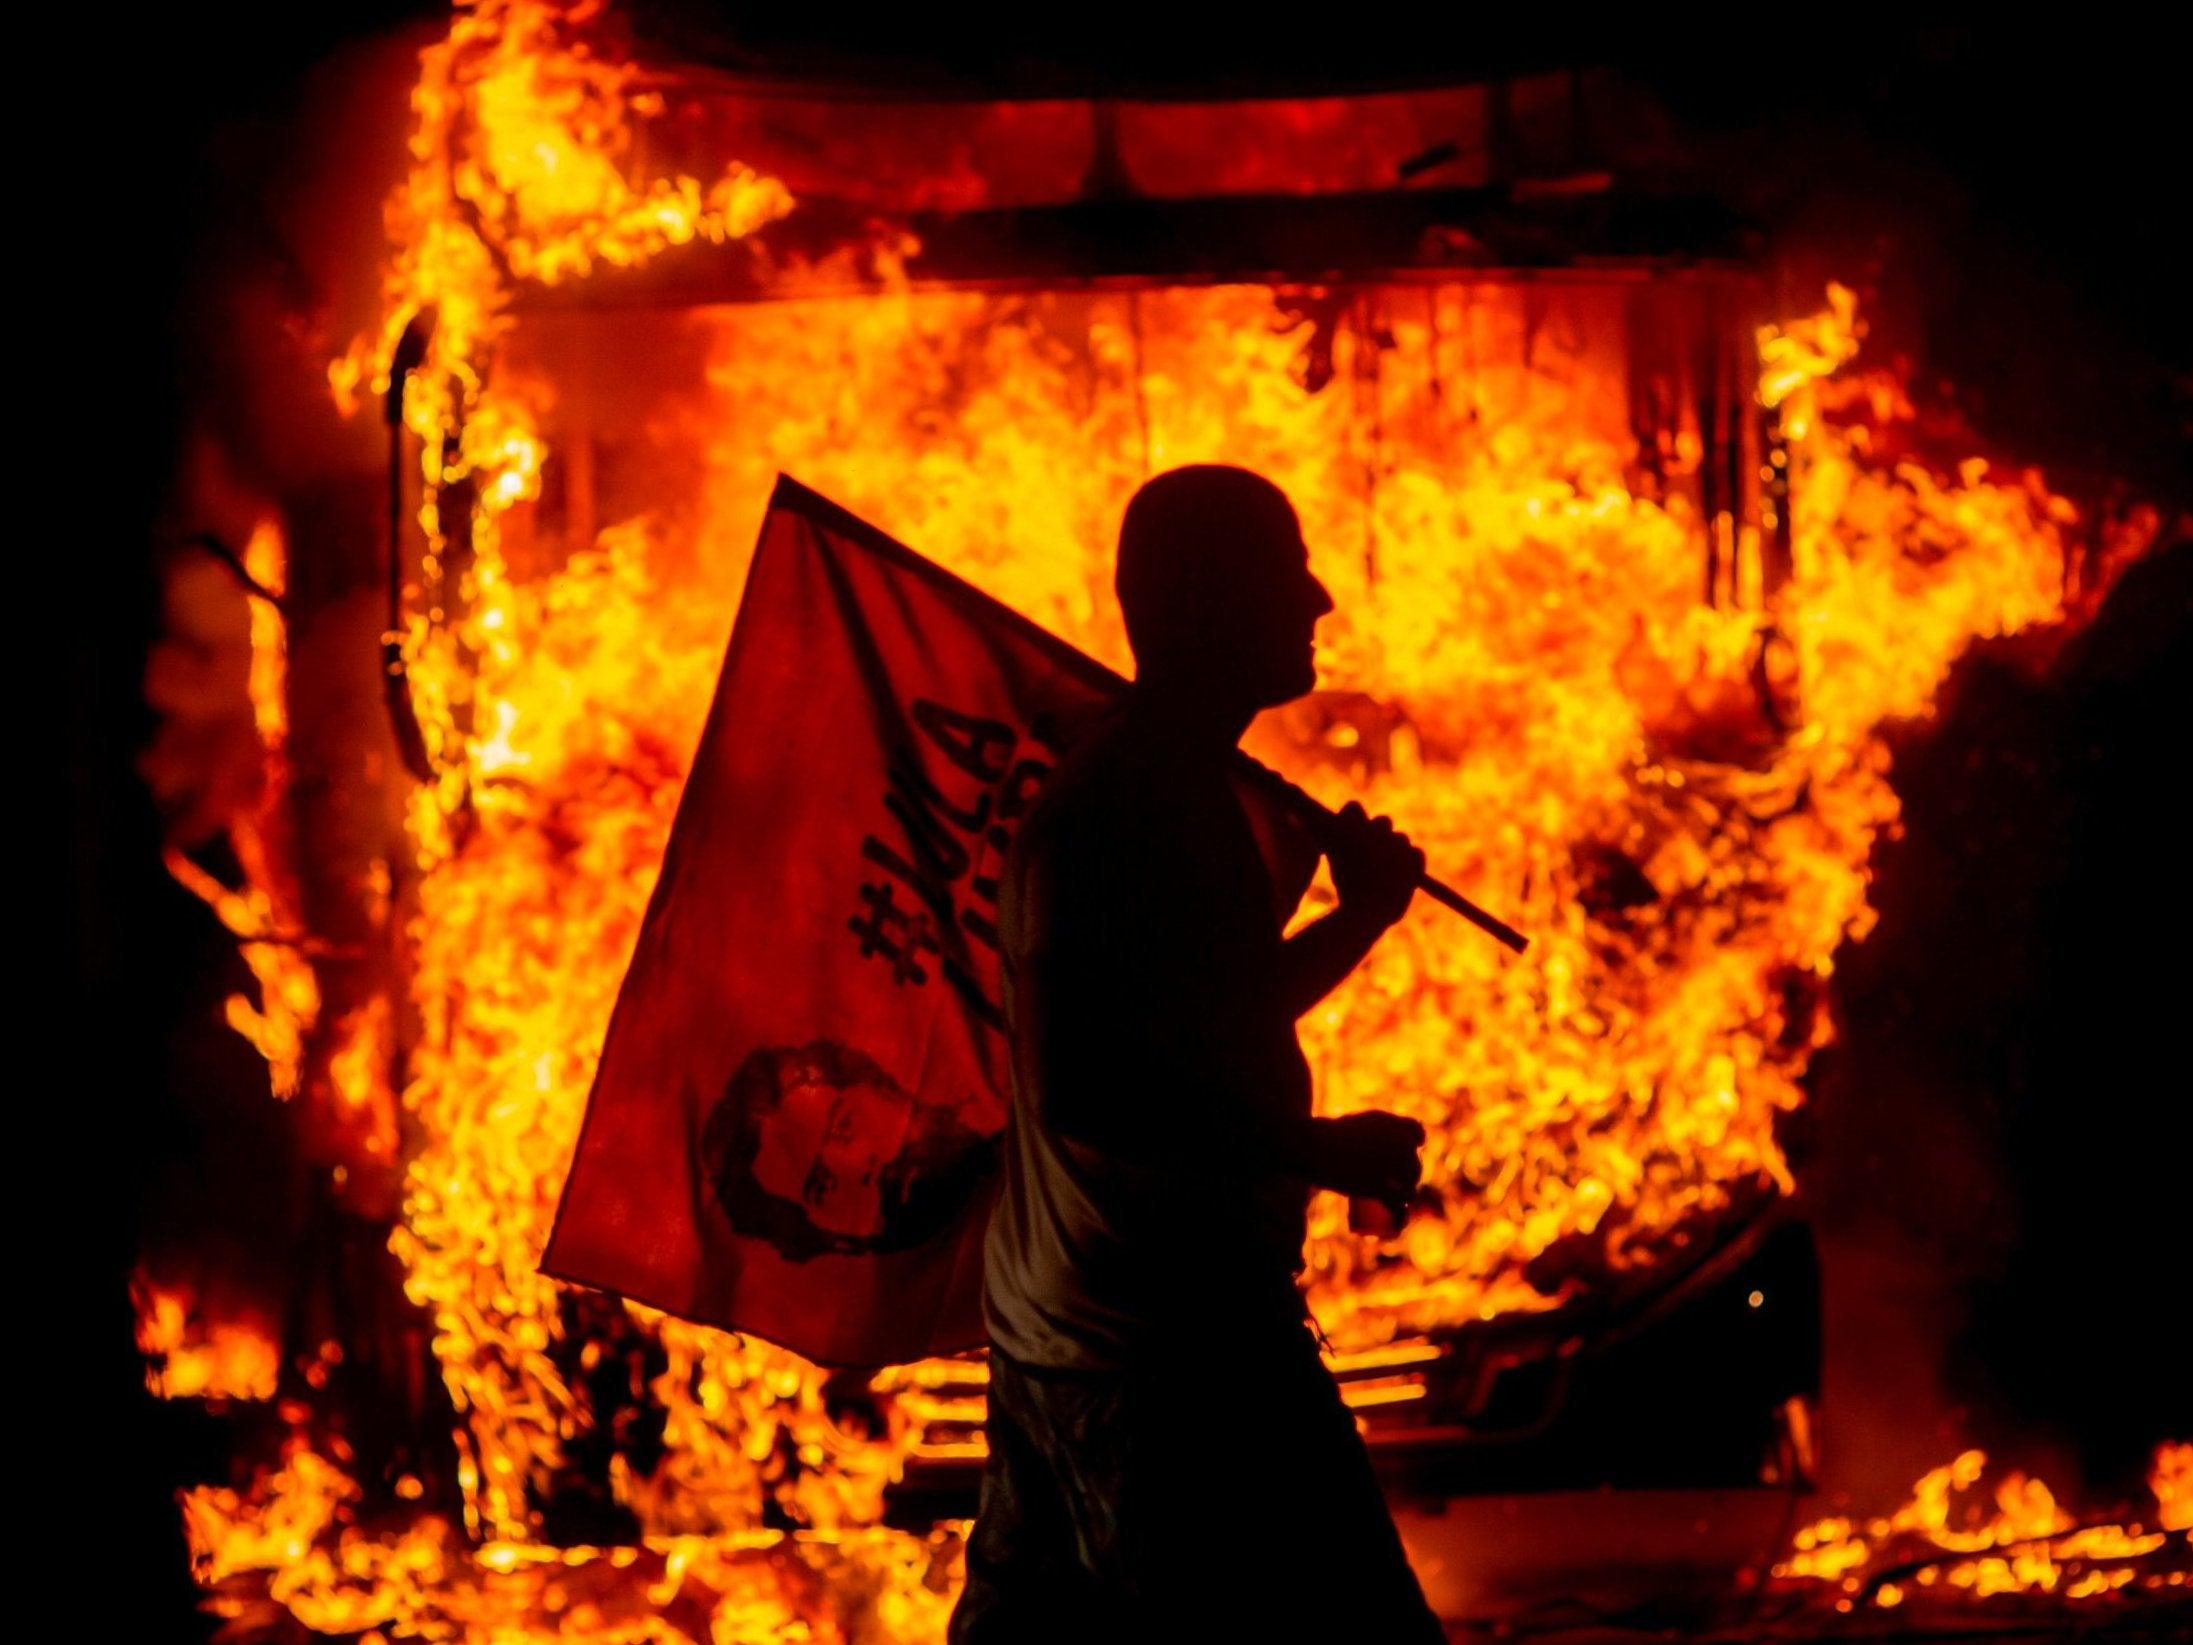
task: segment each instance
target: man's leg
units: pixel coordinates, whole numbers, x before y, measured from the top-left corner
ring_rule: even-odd
[[[1345,1639],[1373,1645],[1440,1645],[1444,1638],[1405,1556],[1361,1438],[1304,1324],[1285,1320],[1219,1339],[1224,1365],[1203,1361],[1199,1375],[1174,1377],[1171,1407],[1158,1425],[1168,1431],[1157,1565],[1162,1610],[1203,1630],[1218,1627],[1257,1643]],[[1196,1383],[1212,1395],[1192,1410],[1180,1395]]]
[[[1296,1487],[1293,1521],[1301,1528],[1296,1547],[1304,1563],[1325,1560],[1306,1596],[1313,1612],[1346,1629],[1349,1637],[1382,1645],[1443,1645],[1445,1634],[1430,1609],[1400,1541],[1361,1434],[1314,1347],[1305,1345],[1295,1358],[1283,1432],[1299,1428],[1299,1446],[1291,1458],[1282,1447],[1274,1456]]]
[[[1043,1376],[992,1350],[986,1428],[989,1449],[978,1516],[966,1550],[966,1583],[950,1624],[949,1645],[1062,1645],[1106,1639],[1117,1617],[1123,1579],[1118,1544],[1118,1403],[1116,1381],[1100,1376]]]

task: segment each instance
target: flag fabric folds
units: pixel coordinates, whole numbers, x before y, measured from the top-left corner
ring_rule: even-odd
[[[980,1344],[981,1245],[1010,1087],[995,926],[1000,871],[1017,825],[1076,732],[1125,687],[1118,676],[789,478],[779,478],[649,909],[617,1001],[543,1268],[551,1276],[611,1291],[690,1319],[762,1336],[826,1365],[879,1365]]]

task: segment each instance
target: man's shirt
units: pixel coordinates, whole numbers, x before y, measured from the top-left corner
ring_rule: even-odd
[[[1118,1366],[1148,1343],[1226,1319],[1300,1308],[1292,1280],[1301,1263],[1308,1184],[1275,1165],[1273,1133],[1311,1113],[1311,1083],[1281,986],[1285,915],[1224,761],[1129,706],[1062,767],[1019,834],[1002,888],[999,926],[1014,1057],[1014,1097],[1002,1188],[986,1245],[986,1314],[992,1341],[1020,1363],[1069,1369]]]

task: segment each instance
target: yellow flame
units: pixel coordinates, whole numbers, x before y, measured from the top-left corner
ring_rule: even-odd
[[[318,979],[302,946],[304,928],[286,850],[288,706],[287,626],[278,601],[287,582],[287,545],[278,524],[269,519],[256,526],[241,557],[245,570],[273,600],[254,594],[248,599],[251,652],[246,686],[261,747],[263,780],[255,806],[229,820],[228,840],[245,878],[242,888],[232,888],[175,850],[165,854],[170,873],[203,901],[240,944],[240,952],[260,988],[257,1003],[239,993],[225,1001],[224,1019],[267,1060],[274,1095],[286,1101],[301,1088],[306,1043],[318,1018],[321,1001]]]
[[[206,1398],[263,1401],[274,1398],[281,1366],[278,1346],[256,1322],[205,1318],[187,1288],[160,1284],[140,1274],[131,1281],[138,1351],[147,1359],[146,1381],[149,1392],[162,1399]]]
[[[256,597],[249,600],[251,660],[248,687],[259,737],[270,758],[278,757],[286,744],[288,732],[286,686],[288,662],[286,624],[281,609],[269,599]],[[256,526],[241,556],[245,568],[261,589],[278,601],[286,589],[287,545],[277,524],[269,519]]]
[[[2007,1471],[1983,1494],[1989,1459],[1983,1451],[1969,1450],[1918,1479],[1908,1500],[1891,1514],[1861,1523],[1845,1517],[1829,1517],[1795,1533],[1788,1557],[1774,1568],[1774,1576],[1789,1581],[1830,1583],[1847,1594],[1863,1594],[1868,1570],[1912,1571],[1922,1587],[1944,1586],[1982,1597],[2005,1593],[2044,1592],[2078,1600],[2117,1592],[2144,1578],[2134,1563],[2165,1548],[2172,1531],[2169,1471],[2181,1446],[2160,1446],[2151,1480],[2163,1510],[2162,1529],[2150,1532],[2134,1522],[2079,1524],[2045,1483],[2016,1470]],[[1886,1608],[1904,1602],[1909,1590],[1898,1582],[1878,1580],[1873,1602]],[[2172,1573],[2156,1569],[2143,1579],[2148,1588],[2168,1586]]]
[[[1827,309],[1792,321],[1759,327],[1756,340],[1760,371],[1757,396],[1762,406],[1783,408],[1818,381],[1831,376],[1857,356],[1865,333],[1854,290],[1837,282],[1829,282]],[[1808,403],[1785,414],[1785,432],[1793,439],[1804,439],[1810,432],[1815,409]]]
[[[2158,1504],[2158,1522],[2166,1531],[2193,1531],[2193,1443],[2171,1442],[2158,1448],[2150,1478],[2150,1485]]]
[[[392,256],[385,284],[383,326],[331,366],[331,384],[346,407],[365,389],[383,393],[399,339],[416,317],[430,316],[434,329],[409,407],[410,427],[435,446],[452,427],[496,341],[506,334],[513,282],[560,284],[604,266],[635,266],[677,244],[740,239],[788,212],[794,202],[781,183],[734,162],[709,183],[689,176],[635,178],[636,153],[647,121],[661,112],[659,98],[637,86],[635,68],[592,35],[605,10],[604,0],[480,0],[457,11],[448,36],[425,49],[413,95],[412,168],[386,209]],[[503,481],[496,470],[482,490],[493,492]]]
[[[334,1030],[335,1043],[328,1062],[329,1083],[336,1102],[365,1157],[386,1162],[394,1161],[397,1147],[397,1102],[387,1074],[391,1043],[391,1010],[388,998],[379,995],[346,1015]]]

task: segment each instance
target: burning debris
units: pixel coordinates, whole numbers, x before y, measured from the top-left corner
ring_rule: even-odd
[[[1990,1467],[1986,1453],[1972,1449],[1918,1480],[1908,1501],[1891,1515],[1858,1523],[1842,1516],[1825,1519],[1796,1532],[1788,1558],[1773,1569],[1777,1584],[1801,1593],[1807,1584],[1830,1584],[1840,1611],[1940,1603],[1943,1598],[2040,1593],[2072,1602],[2138,1587],[2151,1593],[2184,1589],[2193,1570],[2183,1533],[2193,1515],[2187,1496],[2193,1446],[2168,1442],[2158,1449],[2149,1482],[2156,1502],[2152,1530],[2139,1521],[2085,1524],[2059,1504],[2046,1483],[2014,1469],[1999,1472],[1991,1491],[1984,1489]]]
[[[2083,618],[2156,530],[2143,514],[2105,530],[2044,483],[1923,431],[1895,373],[1868,360],[1855,294],[1751,329],[1741,280],[1668,273],[1662,307],[1627,279],[1418,268],[1330,293],[1281,282],[1025,284],[1001,291],[917,281],[903,225],[810,251],[770,251],[769,227],[799,222],[793,189],[738,160],[665,171],[655,157],[693,148],[674,87],[622,57],[601,7],[489,0],[422,54],[409,175],[391,202],[382,322],[331,367],[333,393],[355,415],[380,396],[401,416],[401,680],[430,776],[403,793],[409,849],[355,900],[402,958],[378,990],[321,974],[349,952],[307,926],[291,773],[284,526],[270,517],[243,551],[260,783],[228,825],[233,881],[177,853],[174,869],[236,935],[259,986],[229,1017],[267,1059],[274,1094],[312,1110],[333,1170],[402,1172],[391,1240],[455,1414],[453,1477],[386,1476],[257,1338],[147,1284],[140,1333],[163,1395],[278,1401],[282,1431],[246,1478],[193,1491],[184,1508],[200,1581],[224,1615],[396,1639],[937,1638],[956,1583],[957,1529],[887,1530],[883,1495],[912,1459],[966,1447],[981,1367],[941,1361],[848,1380],[765,1344],[561,1290],[537,1271],[616,986],[638,930],[773,475],[806,479],[1107,663],[1127,660],[1105,587],[1118,507],[1148,471],[1200,459],[1253,465],[1287,489],[1342,614],[1325,629],[1318,699],[1261,730],[1258,753],[1314,793],[1391,813],[1458,884],[1482,888],[1537,939],[1518,962],[1420,912],[1303,1029],[1326,1113],[1390,1104],[1428,1126],[1427,1193],[1394,1243],[1359,1238],[1330,1199],[1312,1218],[1310,1298],[1365,1407],[1410,1404],[1458,1331],[1522,1313],[1555,1314],[1639,1281],[1795,1184],[1783,1129],[1833,1024],[1833,956],[1869,930],[1867,860],[1898,817],[1883,729],[1924,715],[1950,666],[1974,641]],[[2178,1445],[2157,1459],[2157,1526],[2080,1526],[2037,1481],[2006,1474],[1975,1522],[1978,1452],[1940,1469],[1887,1521],[1813,1525],[1774,1572],[1778,1592],[1863,1608],[2018,1590],[2107,1604],[2184,1586],[2188,1456]],[[734,243],[758,247],[773,301],[588,311],[588,281]],[[1640,335],[1683,316],[1722,350],[1657,401]]]

